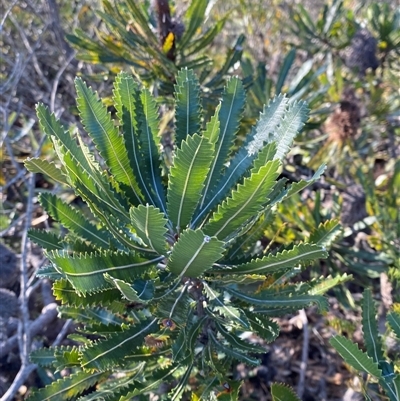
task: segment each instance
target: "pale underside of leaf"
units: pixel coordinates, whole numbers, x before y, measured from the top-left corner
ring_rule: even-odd
[[[28,158],[24,163],[27,169],[34,173],[40,173],[46,175],[55,181],[59,183],[64,185],[68,185],[66,177],[63,173],[63,168],[58,168],[54,162],[50,162],[39,158]]]

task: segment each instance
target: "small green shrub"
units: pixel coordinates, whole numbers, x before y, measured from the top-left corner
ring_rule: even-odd
[[[193,1],[179,17],[167,0],[152,2],[151,6],[146,2],[138,2],[131,0],[116,1],[102,0],[103,9],[96,12],[102,23],[101,29],[96,30],[96,37],[92,38],[81,28],[66,37],[77,51],[77,57],[89,63],[108,65],[112,71],[130,67],[136,76],[142,82],[156,87],[159,95],[172,95],[174,90],[174,80],[178,71],[184,67],[199,71],[199,78],[204,90],[204,95],[217,97],[221,94],[229,70],[240,59],[243,51],[242,47],[244,35],[238,37],[235,44],[229,49],[224,50],[225,60],[217,71],[209,56],[209,48],[225,25],[227,14],[210,27],[207,23],[209,1],[205,0]]]
[[[328,304],[322,294],[337,283],[348,279],[347,275],[291,284],[290,278],[300,273],[309,262],[326,257],[332,227],[324,226],[315,229],[311,240],[298,244],[288,244],[267,252],[256,243],[263,235],[265,224],[281,201],[290,197],[317,180],[324,168],[320,168],[310,180],[286,185],[286,180],[279,178],[281,165],[294,137],[307,119],[307,107],[302,101],[291,102],[284,96],[277,96],[266,106],[240,149],[233,146],[245,104],[245,95],[242,83],[238,78],[230,78],[212,118],[205,125],[202,116],[199,82],[192,71],[184,69],[177,76],[175,90],[175,150],[171,161],[162,150],[158,133],[158,111],[155,101],[147,89],[140,89],[130,75],[122,73],[117,76],[114,87],[114,104],[119,121],[113,121],[104,104],[81,79],[76,79],[77,103],[83,125],[96,146],[96,152],[91,152],[80,136],[72,134],[41,104],[36,109],[42,128],[54,145],[61,167],[40,159],[30,159],[25,163],[30,170],[44,172],[73,189],[91,210],[87,213],[66,203],[59,196],[43,192],[38,199],[47,213],[69,231],[63,236],[47,231],[30,230],[30,237],[44,248],[51,264],[40,271],[40,276],[54,279],[54,294],[61,303],[60,315],[80,323],[77,333],[69,337],[80,345],[37,350],[32,356],[32,361],[57,370],[68,368],[72,374],[34,393],[29,400],[65,400],[80,397],[79,401],[129,399],[158,391],[162,399],[177,400],[190,395],[196,400],[237,399],[240,385],[231,375],[232,360],[256,366],[259,362],[257,355],[265,349],[242,338],[243,332],[253,332],[268,343],[278,336],[279,328],[272,318],[314,304],[324,311]]]

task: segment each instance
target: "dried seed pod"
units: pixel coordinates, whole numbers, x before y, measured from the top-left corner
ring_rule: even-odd
[[[343,142],[347,139],[354,138],[357,134],[359,129],[361,117],[360,107],[356,98],[354,92],[351,88],[346,88],[343,93],[342,99],[332,115],[329,117],[324,125],[324,128],[329,137],[329,141]]]
[[[374,71],[380,65],[376,56],[377,42],[370,32],[365,27],[357,31],[353,37],[349,46],[344,50],[343,54],[345,63],[348,68],[356,70],[360,76],[365,76],[366,70],[370,68]]]

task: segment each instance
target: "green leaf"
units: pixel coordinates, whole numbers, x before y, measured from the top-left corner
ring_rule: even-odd
[[[149,391],[159,387],[162,384],[168,383],[172,381],[173,375],[177,370],[180,366],[179,364],[175,364],[159,370],[153,373],[151,381],[144,383],[146,384],[137,383],[134,390],[125,395],[125,400],[130,400],[134,397],[141,394],[147,394]]]
[[[107,376],[103,373],[90,373],[81,371],[54,382],[50,385],[36,391],[29,397],[29,401],[59,401],[73,399],[87,389],[94,385],[99,381]]]
[[[220,274],[224,272],[228,274],[269,274],[285,270],[306,262],[322,258],[326,258],[328,255],[326,251],[323,247],[317,245],[305,243],[306,244],[295,245],[292,249],[279,252],[274,255],[268,255],[260,259],[256,259],[229,269],[219,270],[213,270],[212,273]]]
[[[263,316],[258,313],[251,312],[245,309],[244,311],[245,315],[249,322],[252,330],[256,333],[267,342],[271,342],[275,340],[278,336],[280,331],[279,325],[275,322]]]
[[[77,209],[65,203],[56,196],[49,193],[42,193],[39,197],[39,201],[43,207],[50,216],[78,236],[102,248],[107,249],[110,247],[111,238],[108,232],[104,229],[98,229],[94,224],[90,223],[82,213]]]
[[[136,22],[137,20],[139,24],[144,33],[144,36],[149,43],[157,49],[158,42],[157,38],[155,34],[149,25],[149,22],[146,15],[139,8],[137,3],[133,0],[127,0],[125,3],[129,11],[129,14],[133,17]],[[151,48],[151,46],[148,47]]]
[[[318,227],[312,231],[309,238],[309,242],[325,247],[330,247],[330,246],[340,234],[342,228],[337,219],[331,219],[333,220],[328,220],[324,223],[320,223]]]
[[[54,364],[56,371],[60,371],[64,369],[75,367],[80,365],[79,358],[79,348],[75,347],[67,346],[62,346],[54,348],[54,354],[56,361]]]
[[[43,105],[44,104],[39,103],[36,107],[36,111],[39,121],[40,126],[42,130],[53,142],[56,145],[58,140],[68,149],[72,149],[73,143],[67,129],[56,119],[54,113],[50,113],[48,108]],[[55,146],[55,149],[60,161],[63,161],[63,153],[60,152],[60,146]],[[78,154],[80,153],[78,147]]]
[[[208,297],[213,310],[219,313],[232,323],[233,321],[238,329],[247,329],[250,327],[245,315],[243,310],[242,312],[240,309],[233,306],[229,305],[229,300],[225,300],[222,295],[221,295],[215,290],[205,282],[203,282],[204,290]],[[216,320],[218,320],[217,316],[210,310],[210,315]],[[224,324],[227,322],[222,319],[222,323]]]
[[[354,277],[351,275],[347,275],[347,273],[345,273],[341,275],[337,275],[336,277],[327,276],[329,277],[322,277],[318,280],[316,284],[313,283],[315,282],[311,282],[312,287],[309,292],[310,294],[314,295],[325,294],[327,291],[336,286],[352,279]]]
[[[195,349],[200,331],[203,329],[205,320],[207,319],[207,316],[203,316],[201,319],[197,319],[194,323],[190,321],[190,315],[187,321],[187,325],[184,327],[182,327],[178,336],[174,341],[172,345],[172,354],[174,362],[178,362],[183,360],[189,356],[191,361],[194,361],[196,356]]]
[[[101,172],[99,164],[95,161],[94,157],[89,151],[83,142],[78,136],[79,146],[68,132],[48,109],[41,104],[36,107],[37,114],[41,128],[52,141],[58,156],[63,163],[71,185],[75,190],[84,200],[88,200],[89,194],[93,204],[100,210],[119,217],[120,219],[129,221],[129,217],[125,210],[124,199],[112,188],[108,179]]]
[[[78,148],[81,156],[87,160],[89,170],[85,170],[82,166],[81,160],[76,158],[74,150],[65,153],[64,158],[65,166],[71,180],[71,184],[74,188],[76,193],[87,203],[94,215],[100,219],[105,226],[109,220],[103,218],[106,215],[111,215],[125,222],[129,222],[128,207],[126,199],[111,186],[111,179],[104,173],[100,173],[95,161],[91,160],[93,157],[88,150],[86,145],[78,138],[80,144]],[[90,163],[94,163],[93,167]]]
[[[173,329],[175,324],[181,327],[186,326],[190,309],[190,306],[193,301],[187,293],[187,285],[184,286],[165,297],[158,303],[157,308],[155,312],[156,316],[163,320],[163,326]]]
[[[50,232],[43,230],[31,229],[28,231],[28,235],[31,240],[43,248],[49,251],[49,250],[62,249],[63,247],[61,243],[62,239],[58,236]]]
[[[192,325],[187,331],[186,341],[187,343],[187,349],[189,352],[192,360],[194,360],[196,356],[195,353],[195,348],[198,338],[199,333],[203,329],[207,316],[203,316],[203,317],[199,319],[194,323]]]
[[[280,93],[282,90],[282,88],[295,59],[296,53],[296,49],[294,48],[289,51],[284,60],[282,67],[280,68],[280,72],[276,85],[276,93]]]
[[[382,378],[382,373],[378,366],[378,363],[374,362],[368,355],[359,349],[357,345],[353,343],[349,340],[342,336],[336,336],[330,339],[330,343],[342,357],[345,361],[347,363],[357,370],[365,372],[369,374],[378,378]]]
[[[145,254],[154,253],[154,251],[148,249],[143,246],[143,241],[118,219],[114,218],[111,214],[107,216],[104,212],[100,210],[96,210],[95,212],[97,216],[101,216],[102,221],[104,222],[109,231],[118,242],[118,249],[126,251],[136,250]]]
[[[257,295],[252,295],[243,293],[235,290],[231,288],[227,288],[227,291],[239,299],[251,305],[258,305],[271,307],[278,308],[294,305],[299,309],[307,306],[312,303],[316,303],[318,307],[322,312],[328,310],[328,305],[327,301],[324,297],[317,295],[290,294],[290,296],[286,295],[280,296],[279,295],[264,297],[262,292]]]
[[[128,301],[145,303],[151,300],[152,296],[145,298],[146,292],[150,290],[150,294],[152,295],[153,289],[153,285],[148,281],[144,281],[145,283],[143,287],[139,293],[134,287],[134,286],[122,280],[117,279],[113,277],[106,273],[104,275],[105,280],[109,282],[118,289],[121,293]]]
[[[395,312],[390,312],[387,316],[387,320],[390,326],[394,332],[397,338],[400,340],[400,314]]]
[[[105,280],[113,284],[121,293],[124,297],[126,299],[129,301],[134,302],[139,302],[141,301],[136,291],[133,289],[131,285],[126,282],[122,280],[116,279],[113,277],[106,273],[104,275]]]
[[[143,374],[144,366],[144,362],[138,363],[134,370],[130,369],[129,373],[125,372],[124,377],[115,379],[110,378],[106,381],[98,385],[95,391],[80,398],[76,401],[119,401],[130,391],[134,388],[136,383],[135,379],[141,374]]]
[[[214,263],[221,258],[224,250],[224,243],[214,237],[210,237],[204,234],[200,229],[196,230],[186,229],[181,235],[178,241],[174,246],[166,267],[172,272],[180,277],[197,277],[211,268]]]
[[[219,206],[217,212],[214,212],[209,222],[204,226],[204,232],[209,235],[215,235],[222,239],[229,236],[249,219],[259,212],[261,208],[267,201],[267,197],[273,187],[278,176],[278,169],[280,165],[280,161],[277,160],[269,162],[251,175],[249,178],[245,178],[244,183],[238,185],[236,190],[232,191],[232,195]]]
[[[140,190],[136,179],[130,166],[127,152],[124,144],[123,137],[119,135],[118,130],[106,108],[98,97],[80,78],[76,78],[75,83],[77,94],[77,104],[84,127],[93,140],[96,146],[107,165],[118,182],[124,184],[124,189],[129,195],[132,201],[137,204],[142,202],[143,196]]]
[[[217,322],[215,322],[218,331],[229,344],[234,348],[245,353],[265,353],[266,349],[262,347],[255,345],[249,343],[243,340],[237,335],[235,334],[233,330],[229,332],[224,326]]]
[[[364,340],[368,354],[373,360],[379,364],[385,360],[382,349],[382,342],[379,336],[376,315],[376,311],[373,299],[372,298],[372,294],[370,289],[365,289],[363,295],[362,320],[362,328],[364,335]]]
[[[156,318],[151,321],[142,322],[122,332],[114,334],[106,340],[97,342],[87,348],[82,350],[81,365],[83,369],[97,369],[101,371],[104,371],[114,366],[121,365],[121,362],[125,357],[130,356],[128,350],[142,345],[145,336],[157,329]]]
[[[216,350],[218,350],[222,352],[229,357],[239,361],[250,365],[257,366],[260,364],[260,360],[256,358],[250,357],[248,353],[243,353],[227,346],[223,345],[222,342],[217,339],[214,335],[210,329],[208,332],[209,339],[210,338],[214,344]]]
[[[271,388],[272,401],[301,401],[297,396],[293,389],[288,386],[284,384],[274,383],[272,383]]]
[[[185,57],[189,57],[193,55],[195,56],[212,43],[216,36],[220,33],[224,26],[228,16],[221,18],[218,22],[214,22],[214,25],[198,39],[194,40],[185,47]],[[178,43],[178,48],[182,48],[179,45],[179,40]]]
[[[172,361],[175,362],[179,362],[186,358],[187,352],[187,348],[186,335],[187,337],[186,329],[184,326],[183,329],[182,327],[178,336],[174,341],[171,348],[172,350]]]
[[[68,279],[79,293],[85,294],[108,288],[113,288],[111,284],[105,280],[104,275],[106,272],[116,278],[127,281],[140,277],[164,258],[160,257],[150,260],[145,259],[132,253],[115,252],[107,251],[91,254],[80,254],[68,255],[66,252],[52,251],[47,253],[47,256],[57,269],[64,273]]]
[[[242,82],[236,76],[229,80],[222,96],[222,100],[221,107],[218,114],[220,123],[220,133],[217,141],[215,145],[215,154],[207,178],[200,207],[203,208],[205,200],[209,197],[208,193],[213,190],[217,183],[222,182],[221,177],[221,173],[224,169],[224,165],[227,161],[230,151],[234,144],[245,102],[245,94]]]
[[[46,175],[55,181],[61,184],[65,185],[69,185],[66,177],[63,173],[63,169],[56,166],[55,162],[51,162],[38,158],[27,158],[24,162],[26,168],[30,171],[34,173],[40,173]]]
[[[233,187],[248,170],[251,164],[258,155],[258,152],[262,150],[265,156],[264,161],[272,160],[276,152],[276,145],[273,143],[274,135],[285,114],[287,109],[288,99],[280,95],[270,101],[261,114],[256,126],[247,137],[245,142],[233,157],[221,180],[219,185],[214,188],[209,190],[202,202],[202,211],[196,218],[193,224],[197,222],[200,218],[211,210],[226,196],[228,191]],[[267,146],[268,150],[263,149]]]
[[[186,369],[184,373],[182,375],[179,381],[174,388],[169,394],[171,401],[177,401],[181,400],[182,397],[190,377],[190,375],[194,366],[194,363],[191,363]]]
[[[30,356],[30,360],[31,362],[39,365],[40,366],[46,367],[50,367],[54,364],[55,360],[54,352],[54,348],[40,348],[31,352]]]
[[[196,32],[203,22],[205,17],[205,13],[208,2],[205,0],[200,0],[191,3],[187,10],[185,14],[185,19],[188,23],[184,33],[179,43],[179,47],[183,49],[189,44]]]
[[[201,108],[199,95],[200,89],[198,80],[193,71],[194,70],[182,69],[179,72],[176,78],[175,93],[175,116],[176,120],[175,125],[175,143],[177,147],[180,147],[182,141],[186,138],[200,131]]]
[[[284,199],[286,199],[298,193],[304,189],[308,187],[317,181],[321,176],[324,172],[326,168],[327,167],[323,164],[317,169],[312,177],[308,180],[301,180],[295,183],[292,183],[288,188],[284,197],[284,198],[280,199],[280,201]]]
[[[118,117],[121,123],[123,136],[128,157],[132,170],[137,178],[141,192],[144,194],[146,201],[152,204],[157,204],[158,199],[152,191],[150,182],[146,182],[148,177],[143,173],[143,163],[145,159],[140,148],[136,104],[141,101],[138,86],[131,75],[122,72],[116,76],[114,87],[114,101]]]
[[[221,107],[220,103],[216,108],[214,114],[211,118],[209,122],[207,123],[206,128],[203,133],[203,137],[204,137],[209,140],[209,142],[215,145],[219,137],[220,129],[219,112]]]
[[[115,311],[114,307],[110,306],[112,303],[115,307],[119,304],[120,296],[119,290],[113,289],[108,289],[97,293],[87,294],[83,296],[78,295],[71,283],[65,279],[58,279],[53,285],[53,291],[55,298],[63,304],[80,307],[103,305],[107,305],[108,309]],[[122,303],[122,308],[120,308],[120,312],[124,311],[124,306]]]
[[[166,236],[167,230],[166,225],[168,220],[164,218],[164,214],[157,208],[151,205],[140,205],[137,207],[133,207],[130,209],[130,213],[132,225],[135,230],[137,235],[142,239],[144,243],[159,254],[164,254],[166,246]]]
[[[160,138],[158,135],[158,107],[155,100],[147,89],[145,88],[141,90],[140,99],[136,103],[136,111],[138,124],[139,140],[142,160],[140,168],[144,177],[145,185],[148,185],[151,191],[151,195],[155,202],[151,202],[166,214],[166,206],[164,189],[161,180],[160,153],[159,155]]]
[[[63,306],[59,306],[58,308],[61,318],[66,318],[70,319],[87,324],[95,323],[96,324],[100,323],[106,325],[121,325],[124,320],[109,311],[105,308],[97,307],[91,307],[93,308],[85,307],[83,310],[81,307]]]
[[[391,401],[396,401],[400,399],[400,374],[397,374],[390,384],[385,382],[386,385],[383,386]]]
[[[53,280],[53,281],[58,280],[64,278],[64,275],[59,272],[55,269],[53,265],[50,264],[42,267],[37,270],[36,276],[39,278],[47,278]]]
[[[196,134],[181,142],[181,148],[177,150],[173,161],[173,165],[170,170],[170,177],[167,196],[168,202],[168,215],[172,222],[179,232],[181,228],[185,228],[190,221],[193,213],[199,201],[209,167],[213,159],[213,146],[207,139]]]

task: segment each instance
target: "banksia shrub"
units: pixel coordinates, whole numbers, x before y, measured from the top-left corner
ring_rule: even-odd
[[[70,337],[77,345],[37,350],[32,355],[32,360],[54,370],[68,368],[71,374],[33,393],[30,400],[96,400],[148,399],[149,392],[158,392],[161,399],[177,400],[190,398],[200,400],[237,399],[241,381],[232,380],[231,367],[233,360],[256,366],[260,362],[256,355],[264,352],[264,347],[249,342],[242,337],[243,332],[252,332],[269,343],[278,336],[279,327],[272,318],[314,304],[324,311],[328,305],[322,293],[347,277],[325,278],[292,284],[290,278],[300,273],[309,262],[327,256],[331,227],[328,223],[316,228],[305,242],[266,252],[257,243],[278,204],[315,181],[324,170],[320,168],[310,180],[288,184],[279,174],[292,140],[307,118],[307,106],[302,102],[291,102],[283,96],[276,96],[267,106],[239,149],[234,144],[245,102],[244,87],[238,78],[230,78],[212,118],[206,124],[202,118],[199,84],[193,72],[185,69],[180,71],[176,79],[174,147],[172,162],[164,155],[158,132],[158,108],[148,89],[140,89],[131,76],[125,73],[118,74],[114,88],[114,102],[118,121],[113,121],[102,101],[80,78],[76,79],[77,103],[83,126],[95,144],[97,152],[96,157],[79,136],[70,132],[41,104],[36,109],[42,128],[54,145],[61,167],[40,159],[30,159],[25,163],[30,170],[44,172],[73,189],[91,211],[86,213],[50,193],[42,193],[38,199],[47,213],[67,229],[65,237],[53,232],[32,230],[29,236],[44,248],[50,264],[40,270],[40,276],[53,279],[54,294],[61,304],[59,310],[62,317],[75,319],[79,324],[78,332]]]

